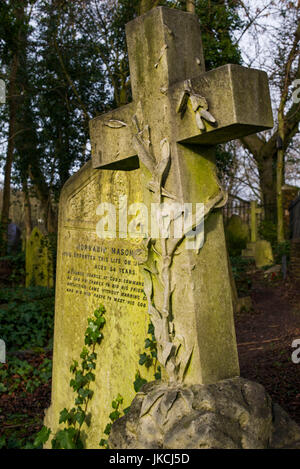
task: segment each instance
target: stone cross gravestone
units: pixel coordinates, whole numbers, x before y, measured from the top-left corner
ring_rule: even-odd
[[[45,423],[55,430],[58,425],[59,411],[72,405],[74,397],[69,387],[71,359],[77,359],[83,344],[87,319],[101,302],[107,309],[104,337],[99,354],[93,398],[91,404],[92,423],[88,430],[87,447],[97,447],[111,410],[111,401],[119,393],[124,396],[126,407],[134,397],[133,382],[140,354],[143,350],[149,315],[155,327],[159,360],[163,367],[165,379],[189,383],[209,383],[239,375],[239,369],[233,318],[231,293],[221,207],[227,201],[216,175],[214,145],[269,128],[273,125],[267,77],[263,72],[230,65],[205,73],[199,24],[196,15],[159,7],[129,23],[126,29],[130,68],[133,102],[92,120],[90,126],[93,159],[66,183],[62,193],[60,204],[52,401]],[[201,204],[200,216],[185,224],[182,236],[164,237],[148,232],[145,220],[135,222],[143,236],[134,236],[128,228],[132,219],[131,214],[163,204]],[[128,224],[119,221],[117,230],[113,230],[116,214],[124,213],[125,202],[135,210],[128,212]],[[116,211],[105,218],[109,230],[101,240],[99,234],[105,209],[113,205]],[[203,226],[203,215],[205,219],[204,246],[201,230],[193,237],[191,230]]]
[[[257,216],[262,214],[262,209],[257,207],[257,201],[251,201],[250,206],[250,211],[251,231],[251,242],[254,243],[257,241]]]
[[[53,288],[54,283],[53,274],[53,258],[48,239],[36,226],[32,231],[30,236],[26,243],[26,287],[35,286],[42,286],[50,288]]]

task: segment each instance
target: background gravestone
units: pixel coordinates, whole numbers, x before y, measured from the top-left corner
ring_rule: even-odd
[[[107,323],[103,332],[104,338],[99,352],[94,387],[95,396],[92,400],[89,410],[93,416],[87,446],[97,448],[111,411],[111,403],[118,393],[122,394],[125,406],[129,405],[135,394],[133,384],[136,372],[139,368],[139,354],[143,351],[149,323],[146,300],[143,290],[143,280],[132,254],[142,241],[135,239],[119,239],[119,232],[116,239],[100,239],[96,233],[96,224],[100,217],[96,215],[98,204],[105,202],[119,204],[119,196],[127,194],[129,204],[142,201],[142,189],[140,181],[139,171],[104,171],[94,170],[90,161],[75,175],[64,186],[60,201],[58,250],[57,263],[56,302],[54,354],[52,393],[52,404],[47,413],[45,424],[54,430],[58,428],[59,414],[62,409],[73,405],[74,395],[69,385],[70,377],[69,369],[73,359],[77,360],[84,344],[84,335],[87,325],[87,319],[92,316],[95,309],[101,304],[105,305]],[[142,371],[144,377],[153,379],[153,369],[148,374]]]
[[[26,244],[26,287],[35,286],[42,286],[50,288],[54,287],[53,274],[53,257],[48,237],[43,235],[39,229],[35,226]]]
[[[249,239],[249,228],[247,223],[243,221],[239,215],[234,214],[230,218],[227,223],[225,229],[226,240],[228,249],[231,256],[238,256],[241,254],[242,250],[246,248],[247,243]]]
[[[247,243],[246,249],[242,249],[242,257],[249,258],[253,258],[255,262],[257,268],[265,267],[274,263],[274,259],[273,254],[271,243],[268,241],[263,239],[259,239],[258,234],[258,223],[257,216],[262,213],[262,208],[257,208],[257,201],[251,201],[250,208],[250,221],[251,241]]]

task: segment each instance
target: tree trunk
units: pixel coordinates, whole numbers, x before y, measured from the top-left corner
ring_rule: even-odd
[[[243,145],[252,155],[257,165],[259,173],[260,186],[263,202],[265,209],[265,219],[275,224],[277,219],[276,212],[276,173],[277,151],[276,145],[277,137],[277,132],[267,141],[262,139],[256,134],[245,137],[241,139]]]
[[[47,206],[47,225],[46,223],[48,233],[56,233],[57,231],[57,218],[55,213],[49,195],[49,198]]]
[[[272,153],[267,158],[263,158],[258,166],[260,181],[260,185],[263,201],[265,212],[265,220],[275,223],[277,218],[276,215],[276,178],[275,163],[276,159]]]
[[[300,112],[299,103],[294,100],[288,110],[286,104],[290,101],[289,96],[292,91],[294,80],[300,79],[300,64],[299,57],[300,35],[300,22],[295,20],[296,32],[291,31],[291,38],[293,41],[289,53],[281,64],[280,69],[283,75],[280,104],[278,110],[278,127],[269,139],[255,135],[248,136],[241,139],[242,144],[253,155],[258,167],[260,179],[260,185],[266,209],[266,219],[277,222],[277,238],[278,242],[284,241],[284,222],[282,188],[284,181],[284,176],[285,154],[295,135],[299,132]]]
[[[28,188],[27,181],[26,179],[23,183],[24,204],[24,212],[25,228],[26,244],[32,232],[32,226],[31,207],[31,203]]]
[[[278,243],[284,242],[284,224],[283,201],[282,188],[284,180],[283,170],[284,168],[284,150],[283,146],[284,134],[284,120],[283,109],[280,109],[278,115],[279,124],[278,131],[279,138],[278,139],[278,145],[277,162],[276,175],[277,185],[276,183],[277,191],[277,195],[276,199],[277,203],[277,239]]]
[[[51,193],[48,185],[45,180],[44,176],[36,164],[35,168],[30,165],[28,169],[30,179],[32,183],[37,197],[41,203],[47,232],[49,233],[53,233],[57,232],[57,218],[52,202],[51,197]]]
[[[277,170],[277,198],[276,196],[277,204],[277,239],[278,243],[284,242],[284,224],[283,201],[282,189],[283,181],[283,169],[284,153],[283,149],[279,150],[278,149]]]

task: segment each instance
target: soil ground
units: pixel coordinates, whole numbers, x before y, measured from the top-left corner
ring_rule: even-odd
[[[1,443],[1,438],[5,437],[6,444],[3,446],[9,449],[22,449],[27,447],[30,450],[36,434],[42,428],[45,410],[49,407],[51,399],[51,379],[48,382],[39,386],[34,392],[28,393],[21,387],[16,391],[11,394],[6,393],[0,394],[0,445]],[[37,367],[44,359],[46,355],[28,355],[25,358],[30,364]],[[51,354],[49,352],[46,357],[51,358]]]
[[[300,364],[293,363],[292,354],[296,349],[292,347],[293,340],[300,339],[300,285],[288,278],[284,281],[275,275],[267,278],[264,277],[264,271],[252,273],[252,286],[250,292],[253,308],[249,311],[240,313],[236,318],[236,331],[241,373],[242,377],[259,382],[264,386],[274,401],[283,407],[300,426]]]

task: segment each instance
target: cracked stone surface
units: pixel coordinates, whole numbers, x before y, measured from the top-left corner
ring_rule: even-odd
[[[300,428],[283,409],[272,401],[262,385],[242,378],[234,378],[207,385],[195,385],[189,386],[159,382],[154,382],[146,384],[134,399],[128,413],[113,424],[109,440],[110,449],[268,449],[300,449]]]

